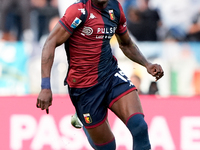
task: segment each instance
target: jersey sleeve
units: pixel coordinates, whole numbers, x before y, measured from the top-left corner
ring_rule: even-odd
[[[116,32],[116,34],[122,35],[123,34],[127,32],[127,27],[126,18],[124,12],[120,3],[118,3],[119,5],[120,17]]]
[[[59,22],[65,29],[65,30],[71,34],[72,34],[75,29],[83,22],[84,16],[86,12],[85,13],[85,9],[81,3],[74,3],[76,4],[72,4],[66,11],[64,15],[59,21]]]

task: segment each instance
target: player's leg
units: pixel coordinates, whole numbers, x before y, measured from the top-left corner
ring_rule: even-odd
[[[103,92],[107,90],[105,87],[105,89],[101,91],[100,89],[104,88],[104,85],[99,84],[90,88],[84,88],[80,89],[76,88],[69,88],[69,94],[74,106],[75,106],[77,115],[80,120],[84,126],[86,135],[92,147],[95,147],[95,150],[115,150],[116,148],[115,139],[113,134],[110,128],[109,124],[107,120],[107,108],[104,103],[103,103],[106,92]]]
[[[91,146],[92,147],[95,149],[96,148],[94,143],[89,134],[86,128],[84,126],[82,127],[85,134],[87,138],[89,143]]]
[[[93,142],[95,146],[95,150],[115,150],[116,148],[115,138],[111,130],[107,119],[106,119],[104,123],[96,127],[92,128],[90,128],[86,129],[89,134],[89,136],[87,136],[88,140],[92,140],[92,142]]]
[[[73,115],[72,114],[71,121],[72,126],[73,126],[78,129],[82,128],[85,133],[88,140],[91,146],[95,149],[95,147],[94,143],[91,138],[87,130],[83,125],[79,118],[78,117],[76,113]]]
[[[108,150],[112,149],[112,146],[114,150],[115,146],[115,142],[114,137],[113,135],[112,138],[113,140],[107,142],[103,142],[103,144],[94,144],[94,143],[90,135],[89,134],[87,129],[83,125],[79,119],[76,113],[71,117],[71,123],[73,127],[74,125],[74,127],[79,129],[82,128],[83,128],[83,132],[84,131],[89,142],[91,146],[95,149],[100,149],[100,148],[105,150],[108,149]],[[92,133],[90,134],[94,134],[96,135],[95,131],[91,131]],[[99,143],[99,140],[97,139],[98,140],[97,143]],[[107,120],[106,121],[107,123]],[[105,141],[105,138],[104,139]]]
[[[127,94],[122,97],[118,100],[111,106],[111,110],[124,122],[131,133],[133,137],[133,150],[150,150],[151,146],[150,145],[148,134],[148,128],[146,123],[144,119],[143,112],[140,100],[136,90],[134,90]]]

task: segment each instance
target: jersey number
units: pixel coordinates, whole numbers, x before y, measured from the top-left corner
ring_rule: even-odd
[[[128,80],[126,78],[122,77],[126,75],[121,71],[120,70],[118,74],[118,71],[115,75],[115,77],[119,77],[121,79],[126,82],[128,82]]]
[[[122,80],[126,82],[129,82],[130,83],[129,86],[132,86],[133,84],[130,80],[125,78],[126,77],[124,73],[121,71],[118,72],[113,76],[118,77]],[[125,77],[124,78],[124,76],[125,76]]]

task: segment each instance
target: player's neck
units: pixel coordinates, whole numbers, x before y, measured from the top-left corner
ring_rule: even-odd
[[[99,8],[103,9],[104,8],[107,6],[108,0],[91,0],[93,4]]]

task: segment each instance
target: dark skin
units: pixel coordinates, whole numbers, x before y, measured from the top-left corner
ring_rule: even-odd
[[[55,48],[63,43],[70,38],[70,34],[59,24],[57,24],[47,39],[43,48],[42,55],[42,61],[41,66],[42,78],[50,77],[51,68],[53,63],[54,58]],[[137,46],[132,42],[129,36],[128,32],[122,35],[116,35],[120,48],[127,57],[133,61],[145,67],[148,73],[155,77],[156,81],[160,79],[164,74],[163,70],[161,66],[157,64],[153,64],[147,61],[146,59],[139,50]],[[137,91],[132,91],[121,98],[112,105],[111,110],[125,123],[128,118],[133,114],[137,112],[143,113],[142,107],[140,101]],[[89,129],[87,129],[94,143],[99,144],[105,143],[113,139],[114,136],[110,128],[108,120],[107,119],[104,123],[97,127]],[[52,91],[49,89],[42,89],[39,94],[37,101],[37,107],[43,110],[46,109],[47,113],[49,113],[49,108],[52,104]],[[103,8],[108,4],[108,0],[91,0],[97,6]]]
[[[92,0],[92,3],[100,8],[105,8],[109,0]]]

